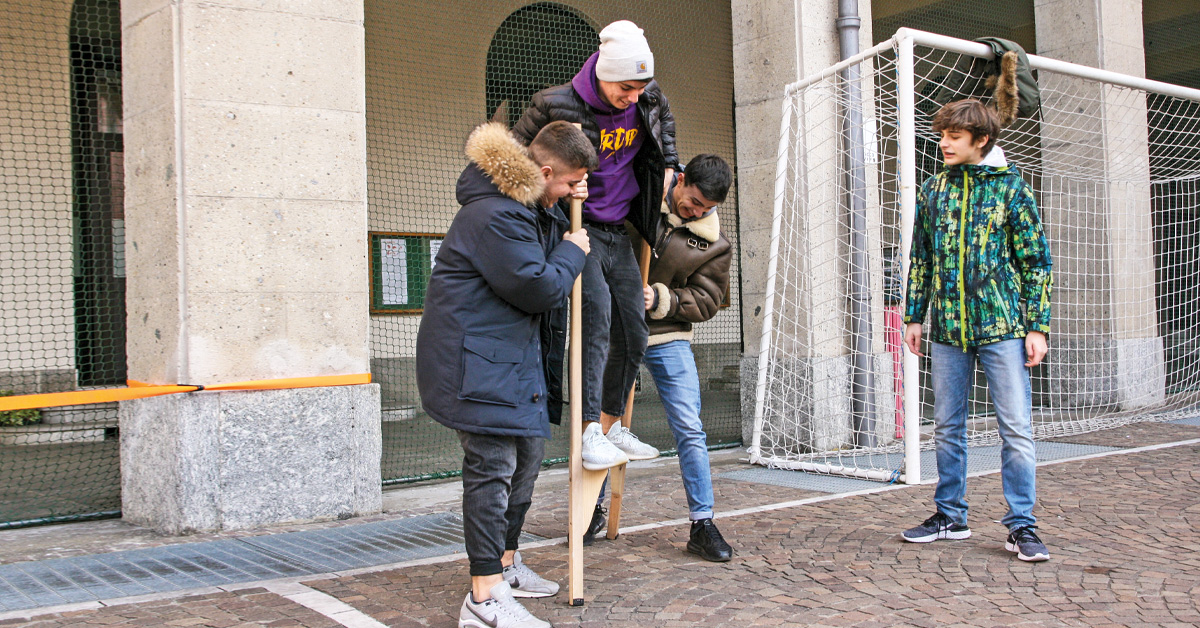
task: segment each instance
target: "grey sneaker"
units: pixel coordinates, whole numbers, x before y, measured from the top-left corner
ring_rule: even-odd
[[[1048,550],[1035,533],[1036,526],[1024,526],[1011,531],[1006,540],[1005,547],[1008,551],[1016,553],[1020,560],[1028,562],[1039,562],[1049,560]]]
[[[606,436],[615,446],[626,454],[630,460],[643,460],[657,458],[660,454],[658,449],[642,441],[627,428],[619,423],[615,423],[610,427]]]
[[[938,511],[918,526],[908,529],[902,533],[903,540],[915,543],[926,543],[942,539],[957,540],[969,538],[971,534],[968,526],[955,523],[946,515]]]
[[[523,598],[537,598],[553,596],[559,591],[559,585],[555,582],[544,579],[524,564],[518,550],[515,555],[513,565],[504,568],[502,573],[505,580],[510,586],[514,597]]]
[[[461,607],[458,628],[551,628],[551,624],[535,617],[513,597],[510,586],[507,582],[501,582],[490,589],[491,598],[479,603],[474,602],[469,592]]]

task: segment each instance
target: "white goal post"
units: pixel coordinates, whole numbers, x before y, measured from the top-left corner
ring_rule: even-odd
[[[926,381],[928,364],[901,347],[901,321],[917,190],[942,164],[930,118],[945,101],[970,96],[992,101],[970,68],[972,58],[992,59],[988,45],[901,28],[892,38],[784,89],[771,236],[750,457],[757,465],[920,484],[922,449],[932,448],[932,398]],[[1055,263],[1049,357],[1032,372],[1035,439],[1043,441],[1133,422],[1179,418],[1200,405],[1200,91],[1029,54],[1041,93],[1041,109],[1002,132],[997,144],[1034,190]],[[970,406],[968,442],[985,448],[1000,442],[982,374],[977,371]],[[856,89],[848,89],[846,69],[858,67]],[[854,134],[847,129],[852,120],[863,124]]]

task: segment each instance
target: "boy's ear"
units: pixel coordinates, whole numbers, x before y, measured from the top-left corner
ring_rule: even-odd
[[[974,136],[973,146],[981,148],[990,140],[990,136],[985,134],[985,135]]]
[[[549,165],[543,165],[539,167],[545,181],[549,181],[552,177],[554,172],[552,167]]]

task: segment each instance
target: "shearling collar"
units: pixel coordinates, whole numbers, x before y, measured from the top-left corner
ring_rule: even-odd
[[[468,138],[465,150],[466,156],[489,177],[501,193],[528,207],[538,202],[544,191],[545,182],[540,169],[532,159],[527,150],[509,131],[504,124],[497,123],[486,123],[476,128]]]
[[[683,227],[711,243],[715,243],[720,238],[720,223],[716,210],[696,220],[685,222],[678,216],[670,211],[668,202],[665,198],[661,205],[660,210],[666,216],[669,223],[672,227]]]

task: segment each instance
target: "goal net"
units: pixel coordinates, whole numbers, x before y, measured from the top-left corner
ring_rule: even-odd
[[[928,383],[929,363],[901,349],[904,290],[916,189],[942,166],[937,134],[929,127],[934,113],[947,101],[970,96],[992,103],[978,70],[991,53],[984,45],[902,28],[892,39],[785,89],[751,457],[756,464],[889,480],[919,481],[919,448],[932,448],[932,395]],[[1050,353],[1044,364],[1032,370],[1034,438],[1044,440],[1140,421],[1179,418],[1200,402],[1200,142],[1200,91],[1029,55],[1040,88],[1041,108],[1000,133],[998,144],[1034,190],[1054,261]],[[975,446],[1000,441],[982,372],[977,370],[970,399],[969,442]]]

